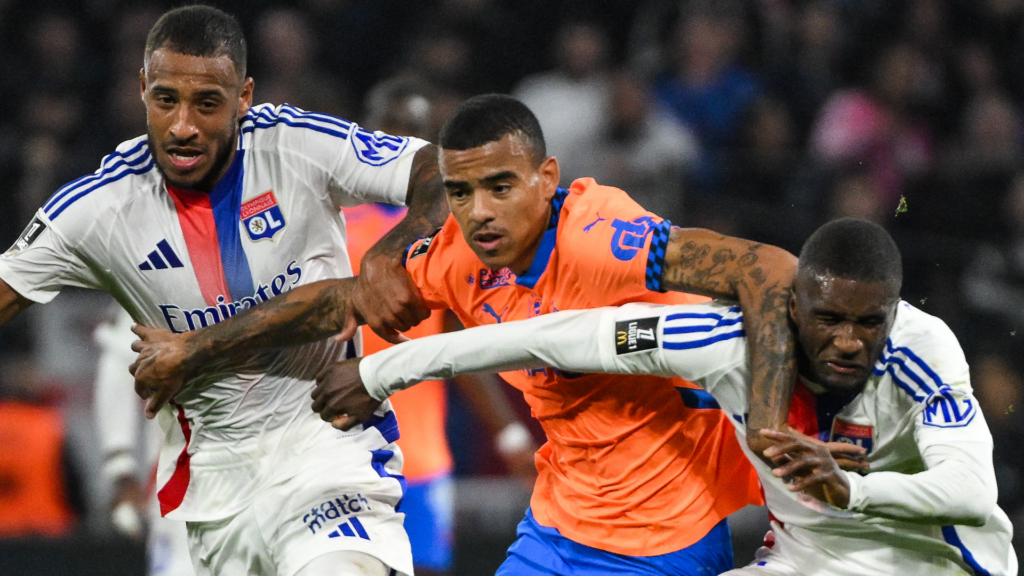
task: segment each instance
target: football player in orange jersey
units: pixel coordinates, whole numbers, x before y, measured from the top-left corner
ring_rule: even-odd
[[[637,205],[623,191],[598,185],[591,179],[579,179],[567,190],[558,188],[558,160],[546,155],[543,137],[535,117],[523,104],[507,96],[489,95],[468,99],[450,116],[440,137],[440,164],[453,215],[438,233],[409,247],[406,265],[430,308],[451,308],[467,326],[517,320],[558,310],[615,305],[633,301],[684,303],[699,301],[693,294],[738,300],[745,312],[744,327],[750,336],[753,384],[749,430],[783,426],[795,365],[786,307],[797,259],[783,250],[702,230],[676,228]],[[550,439],[536,454],[539,478],[527,516],[499,574],[717,573],[733,567],[726,515],[761,498],[758,485],[721,411],[692,385],[680,379],[566,373],[550,370],[504,373],[505,379],[523,392]],[[175,390],[194,367],[261,348],[295,343],[334,331],[355,332],[346,301],[352,288],[343,280],[297,289],[213,327],[178,336],[141,329],[135,375],[148,388]],[[313,407],[339,428],[348,428],[366,417],[365,408],[377,402],[362,390],[341,385],[330,370],[322,372]],[[638,349],[651,345],[639,328],[621,345]],[[758,450],[766,442],[755,434],[747,437]]]
[[[401,436],[397,442],[403,453],[403,473],[408,483],[399,509],[406,514],[405,525],[412,548],[414,567],[418,576],[446,575],[452,567],[454,505],[452,477],[453,462],[446,435],[446,386],[443,380],[426,381],[391,398],[391,403],[400,424]],[[493,375],[463,375],[453,380],[473,412],[495,436],[497,453],[503,457],[509,471],[532,486],[536,478],[532,455],[536,447],[528,430],[519,420],[500,387],[500,379]],[[403,218],[407,209],[384,204],[366,204],[342,209],[345,219],[349,251],[355,275],[359,273],[359,263],[366,251]],[[411,339],[461,328],[451,311],[433,310],[430,317],[403,334]],[[364,356],[387,348],[390,344],[365,327],[361,330]]]

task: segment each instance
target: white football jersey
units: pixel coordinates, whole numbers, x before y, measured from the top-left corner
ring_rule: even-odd
[[[682,376],[707,390],[679,389],[685,404],[693,409],[722,408],[736,427],[739,439],[758,472],[774,522],[776,547],[762,562],[780,562],[777,572],[802,574],[935,576],[939,574],[1014,575],[1018,565],[1011,545],[1012,527],[1005,513],[996,506],[996,485],[992,462],[992,438],[970,387],[968,366],[955,336],[941,320],[901,302],[883,353],[861,393],[844,397],[828,394],[818,385],[800,381],[791,405],[790,422],[823,440],[855,443],[867,449],[868,474],[845,473],[852,487],[849,511],[834,508],[806,495],[793,493],[747,448],[745,434],[750,382],[747,341],[739,307],[720,303],[686,306],[627,305],[620,308],[555,313],[528,320],[483,327],[408,342],[367,357],[360,364],[360,374],[369,393],[379,399],[421,380],[491,369],[507,370],[548,366],[571,371]]]
[[[0,260],[0,277],[21,295],[42,304],[53,299],[64,285],[106,290],[142,325],[179,332],[211,325],[294,287],[324,279],[351,276],[344,223],[338,207],[370,202],[404,204],[414,154],[427,142],[370,132],[344,120],[288,106],[254,106],[241,123],[237,154],[228,172],[209,194],[167,189],[143,136],[124,143],[102,161],[99,171],[64,186],[40,209],[20,239]],[[328,363],[357,353],[358,343],[340,344],[327,341],[260,355],[242,375],[212,369],[191,381],[159,415],[165,434],[158,473],[158,488],[163,513],[175,519],[197,521],[222,519],[241,510],[270,472],[290,467],[301,471],[302,454],[323,449],[324,443],[378,451],[397,439],[397,422],[386,404],[361,432],[341,433],[320,420],[310,407],[315,374]]]

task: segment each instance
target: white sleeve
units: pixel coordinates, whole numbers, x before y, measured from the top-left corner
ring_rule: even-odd
[[[126,312],[119,309],[115,319],[102,323],[97,327],[94,337],[101,350],[96,373],[93,410],[100,450],[104,458],[103,471],[110,480],[137,472],[138,466],[136,455],[139,442],[142,407],[141,401],[134,392],[134,381],[127,368],[134,360],[137,354],[129,348],[137,338],[130,330],[133,322]]]
[[[530,319],[477,327],[405,342],[364,358],[360,364],[360,375],[370,395],[381,400],[420,381],[451,378],[461,374],[480,372],[496,372],[551,366],[562,369],[581,372],[601,372],[604,367],[599,342],[600,326],[611,309],[559,312]]]
[[[564,370],[589,373],[650,374],[664,376],[710,374],[721,363],[720,356],[691,346],[676,351],[659,348],[662,320],[681,314],[715,314],[724,308],[717,304],[686,306],[658,306],[647,304],[628,304],[622,307],[559,312],[531,319],[472,328],[457,332],[413,340],[364,358],[360,365],[360,375],[369,393],[380,400],[421,380],[443,379],[466,373],[503,371],[550,366]],[[742,330],[742,321],[737,321],[738,330]]]
[[[260,132],[260,138],[275,138],[274,144],[283,157],[302,157],[308,167],[320,173],[320,177],[308,174],[307,181],[324,183],[334,209],[340,206],[353,206],[366,203],[381,202],[396,205],[405,205],[414,154],[429,143],[418,138],[394,136],[378,131],[370,132],[351,122],[322,113],[305,111],[286,104],[275,108],[265,105],[254,107],[251,114],[258,122],[275,122],[275,132],[269,133]]]
[[[77,242],[67,238],[55,229],[53,224],[40,209],[14,245],[0,257],[0,277],[19,294],[35,302],[46,303],[54,299],[64,286],[75,286],[87,288],[101,288],[100,281],[77,249]],[[64,218],[75,218],[79,215],[66,212]]]
[[[933,386],[931,393],[915,407],[913,436],[927,470],[914,474],[887,472],[870,473],[865,476],[847,473],[851,488],[849,509],[866,514],[930,524],[946,525],[953,524],[982,526],[996,507],[997,489],[992,458],[992,437],[970,386],[968,367],[958,343],[947,327],[940,322],[929,331],[928,341],[914,347],[927,353],[914,357],[913,367],[920,368],[922,380]]]

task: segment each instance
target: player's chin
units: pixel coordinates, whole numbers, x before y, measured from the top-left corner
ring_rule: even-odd
[[[509,259],[500,246],[492,249],[485,249],[478,245],[474,244],[473,249],[480,260],[489,268],[493,270],[499,270],[506,267],[510,264]]]
[[[852,373],[846,374],[841,374],[827,369],[818,374],[818,382],[831,392],[841,394],[852,394],[859,393],[863,387],[869,374],[869,370],[859,369]]]
[[[201,165],[187,171],[178,170],[168,159],[158,159],[157,164],[164,179],[167,184],[175,188],[192,189],[196,188],[204,179],[206,172]]]

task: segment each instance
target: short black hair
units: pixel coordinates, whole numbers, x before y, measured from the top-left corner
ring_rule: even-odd
[[[798,276],[825,274],[844,279],[886,283],[898,293],[902,283],[903,276],[900,252],[895,242],[884,228],[877,224],[866,220],[854,218],[841,218],[827,223],[814,232],[801,249],[798,268]]]
[[[240,79],[245,77],[247,62],[247,47],[241,26],[234,17],[214,7],[196,4],[177,8],[165,13],[154,25],[147,37],[144,57],[147,62],[154,51],[165,47],[175,53],[203,57],[215,57],[226,55],[231,59]]]
[[[528,107],[520,101],[510,96],[501,94],[486,94],[472,97],[463,102],[449,115],[440,132],[439,141],[440,148],[452,150],[467,150],[500,140],[508,134],[516,134],[530,147],[537,165],[547,157],[546,147],[542,130],[536,117]]]

